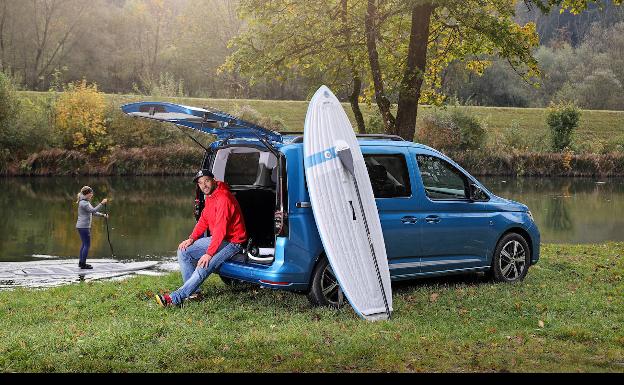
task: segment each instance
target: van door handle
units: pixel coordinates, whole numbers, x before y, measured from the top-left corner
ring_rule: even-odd
[[[425,218],[425,219],[427,223],[439,223],[440,221],[440,217],[438,216],[429,216]]]
[[[408,216],[401,218],[401,222],[404,224],[416,224],[418,219],[418,218],[411,216]]]

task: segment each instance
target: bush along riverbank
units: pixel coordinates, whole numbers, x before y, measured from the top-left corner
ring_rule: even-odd
[[[129,118],[118,108],[124,103],[153,98],[134,95],[106,95],[98,91],[97,85],[84,82],[66,85],[63,92],[37,93],[15,91],[7,78],[0,74],[0,175],[11,176],[42,175],[153,175],[190,174],[197,168],[203,157],[201,149],[181,130],[170,125],[144,119]],[[447,154],[474,175],[535,176],[586,176],[609,177],[624,176],[624,112],[606,111],[581,111],[572,105],[562,104],[546,109],[493,108],[465,106],[424,107],[419,115],[415,142],[426,144]],[[272,101],[159,98],[175,103],[199,106],[213,106],[245,119],[278,131],[301,130],[308,103],[304,101]],[[365,115],[369,134],[383,132],[383,122],[374,110],[367,107]],[[213,137],[183,129],[205,145],[209,144]]]
[[[449,152],[448,155],[474,176],[519,176],[584,177],[624,177],[624,153],[596,154],[550,153],[517,153],[513,152],[505,154],[486,154],[474,151],[465,152]]]
[[[175,144],[158,147],[132,148],[114,148],[109,155],[99,157],[87,155],[76,150],[52,149],[46,150],[33,154],[26,159],[9,163],[4,172],[6,176],[53,176],[76,175],[106,176],[129,175],[143,176],[148,175],[190,175],[197,171],[203,157],[203,150],[196,146],[179,145]],[[547,153],[527,153],[485,154],[480,151],[455,151],[446,153],[474,176],[551,176],[574,177],[624,177],[624,153],[597,154]]]
[[[254,286],[228,287],[215,275],[203,284],[204,299],[181,308],[159,309],[154,300],[154,293],[179,287],[181,280],[179,272],[163,276],[141,276],[121,281],[91,281],[43,290],[21,288],[0,292],[0,372],[620,372],[624,371],[624,242],[592,245],[543,245],[541,261],[531,268],[525,280],[516,284],[494,284],[481,277],[472,275],[393,283],[394,314],[391,321],[371,323],[361,320],[348,305],[339,310],[311,307],[304,295],[272,290],[260,290]]]
[[[46,150],[33,154],[24,160],[10,163],[5,170],[5,176],[55,176],[78,175],[104,176],[123,175],[189,175],[196,172],[203,157],[203,150],[196,146],[173,145],[159,147],[131,148],[124,148],[118,147],[111,150],[110,154],[103,156],[91,156],[75,150],[53,149]]]

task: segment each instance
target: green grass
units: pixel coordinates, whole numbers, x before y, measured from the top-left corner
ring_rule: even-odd
[[[147,101],[160,100],[200,107],[211,107],[231,113],[238,108],[247,104],[265,116],[282,119],[291,131],[303,131],[303,126],[308,105],[308,101],[284,101],[235,99],[212,99],[149,97],[134,95],[106,95],[114,106],[143,100]],[[518,122],[520,128],[530,137],[538,139],[547,134],[546,117],[547,109],[539,108],[474,107],[466,107],[483,119],[491,133],[500,133],[509,128],[514,120]],[[611,141],[615,139],[621,139],[624,144],[624,111],[597,111],[583,110],[577,137],[577,142]],[[46,97],[49,93],[25,91],[20,94],[33,99]],[[378,110],[375,105],[367,106],[363,104],[362,109],[366,119]],[[351,109],[347,102],[342,105],[354,124],[355,122]],[[431,107],[422,106],[419,110],[419,121],[421,121],[424,112]],[[495,135],[490,135],[490,142],[494,140]]]
[[[160,309],[153,299],[152,291],[175,289],[180,283],[179,273],[162,277],[142,276],[119,282],[91,282],[43,290],[21,289],[0,292],[0,372],[232,372],[354,372],[500,372],[624,372],[624,242],[600,245],[543,245],[541,262],[531,268],[525,281],[516,285],[494,284],[470,276],[397,284],[394,289],[394,318],[389,322],[370,323],[359,319],[350,307],[337,310],[310,307],[304,295],[255,288],[235,289],[227,287],[214,275],[204,285],[205,299],[182,308]]]

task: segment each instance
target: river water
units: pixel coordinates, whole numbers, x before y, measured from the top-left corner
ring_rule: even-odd
[[[109,228],[116,259],[130,260],[172,260],[179,243],[188,236],[194,226],[193,211],[194,189],[189,177],[122,177],[104,178],[82,177],[52,177],[48,178],[0,178],[0,262],[21,262],[51,259],[75,259],[81,244],[75,227],[76,215],[75,195],[84,184],[93,187],[96,193],[94,203],[105,197],[111,198]],[[545,243],[596,243],[608,241],[624,241],[624,179],[554,178],[521,178],[481,177],[481,181],[495,194],[527,204],[533,213]],[[104,219],[93,217],[91,259],[111,258]]]

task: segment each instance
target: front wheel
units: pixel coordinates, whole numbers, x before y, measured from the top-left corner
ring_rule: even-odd
[[[326,257],[323,256],[315,268],[312,275],[311,286],[309,291],[307,297],[311,304],[315,306],[327,306],[335,308],[339,308],[343,306],[345,302],[344,294],[343,293],[331,267]]]
[[[521,235],[514,233],[508,233],[498,243],[494,255],[491,268],[491,275],[495,282],[515,282],[522,281],[527,274],[531,258],[529,247],[525,239]]]

